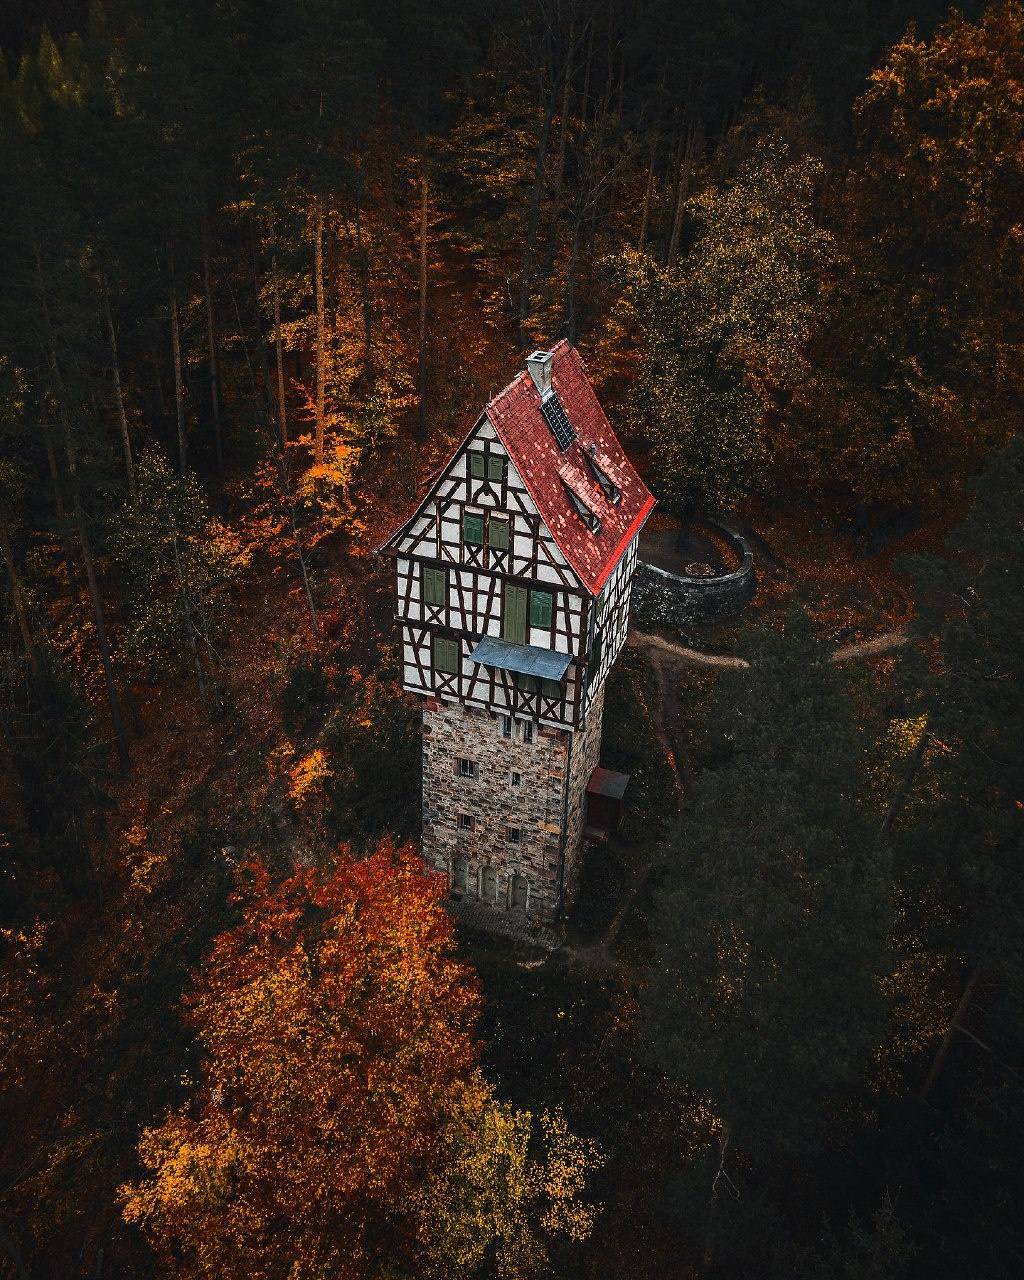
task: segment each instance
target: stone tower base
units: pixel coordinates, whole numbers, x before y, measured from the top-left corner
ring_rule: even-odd
[[[518,911],[545,922],[555,919],[566,896],[575,888],[585,816],[587,782],[599,759],[604,692],[602,683],[582,729],[575,731],[515,719],[510,737],[502,716],[429,697],[423,704],[423,853],[428,864],[447,874],[452,890],[501,911]]]

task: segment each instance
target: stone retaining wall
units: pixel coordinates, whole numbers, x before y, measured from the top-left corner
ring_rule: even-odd
[[[633,580],[630,608],[632,615],[642,622],[680,628],[697,623],[711,622],[731,616],[741,611],[754,597],[756,585],[752,550],[741,536],[714,521],[705,521],[709,527],[728,541],[742,559],[740,567],[733,572],[714,577],[700,578],[676,575],[638,560]]]

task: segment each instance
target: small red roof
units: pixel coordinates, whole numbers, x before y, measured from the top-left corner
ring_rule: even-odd
[[[628,459],[602,410],[578,352],[564,339],[552,349],[552,383],[577,437],[563,453],[541,411],[541,397],[528,371],[523,371],[487,405],[487,414],[559,548],[588,590],[597,594],[656,503]],[[588,462],[589,456],[621,493],[615,504],[606,496]],[[570,489],[601,522],[596,534],[587,527],[573,503]]]

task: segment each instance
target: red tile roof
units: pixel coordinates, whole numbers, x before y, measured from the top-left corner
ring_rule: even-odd
[[[563,454],[540,409],[540,395],[528,371],[523,371],[489,402],[485,410],[559,548],[586,588],[596,596],[656,503],[625,454],[598,401],[578,352],[564,339],[552,349],[552,382],[577,437]],[[391,552],[396,539],[410,526],[435,485],[481,421],[479,414],[451,458],[429,477],[426,492],[419,497],[415,508],[377,549]],[[587,528],[565,489],[567,484],[601,523],[596,535]],[[606,497],[587,461],[589,455],[620,492],[620,500],[614,504]]]
[[[552,382],[577,437],[563,454],[540,409],[540,395],[529,373],[524,370],[487,405],[486,412],[557,544],[587,589],[596,595],[656,503],[625,454],[600,405],[578,352],[564,339],[552,349]],[[621,491],[619,502],[613,504],[605,495],[587,461],[588,454]],[[601,522],[596,535],[587,528],[566,491],[567,484]]]

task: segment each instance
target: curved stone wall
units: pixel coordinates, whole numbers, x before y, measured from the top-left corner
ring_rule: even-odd
[[[632,615],[642,622],[679,628],[698,623],[707,623],[731,616],[742,610],[754,597],[756,585],[752,551],[746,541],[738,534],[715,521],[704,522],[729,543],[741,558],[740,567],[733,572],[714,577],[700,578],[676,575],[638,559],[633,579],[630,609]]]

